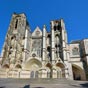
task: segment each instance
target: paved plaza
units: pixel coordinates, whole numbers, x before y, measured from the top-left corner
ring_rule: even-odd
[[[74,81],[66,79],[13,79],[9,78],[7,79],[0,79],[0,88],[88,88],[88,82],[86,81]]]

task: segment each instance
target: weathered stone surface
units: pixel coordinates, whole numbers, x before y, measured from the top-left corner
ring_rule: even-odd
[[[63,20],[64,19],[56,20],[52,20],[50,26],[51,26],[50,31],[51,32],[47,32],[47,28],[44,24],[43,31],[38,27],[33,31],[35,32],[31,32],[29,24],[25,15],[26,14],[13,14],[9,28],[6,36],[2,51],[1,55],[0,66],[0,78],[65,78],[73,80],[73,79],[78,80],[87,80],[88,78],[88,68],[87,64],[88,60],[88,53],[87,55],[88,49],[87,50],[88,43],[88,39],[86,39],[78,41],[74,41],[69,44],[68,45],[67,38],[67,33],[65,28],[65,24]]]

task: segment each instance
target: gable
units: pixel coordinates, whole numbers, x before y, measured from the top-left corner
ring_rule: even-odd
[[[40,28],[38,27],[36,27],[36,28],[32,34],[32,36],[37,37],[42,36],[42,32]]]

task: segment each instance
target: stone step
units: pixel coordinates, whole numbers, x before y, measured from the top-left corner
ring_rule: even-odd
[[[30,79],[30,88],[56,88],[54,87],[58,88],[55,86],[59,86],[64,85],[68,87],[68,85],[76,84],[77,82],[72,80],[66,79],[62,78],[64,79],[52,79],[48,78],[50,79]],[[60,88],[61,88],[61,87],[60,86]]]
[[[88,84],[87,87],[81,87],[79,86],[83,86],[79,84],[84,84],[87,82],[83,81],[85,82],[81,81],[80,82],[67,79],[62,78],[64,79],[53,79],[49,78],[45,79],[16,79],[8,78],[10,79],[6,78],[8,79],[0,79],[0,84],[1,88],[3,86],[5,86],[5,88],[28,88],[28,86],[31,86],[29,88],[76,88],[74,87],[79,88],[88,88]]]
[[[64,84],[69,83],[76,83],[76,81],[71,80],[63,78],[64,79],[54,79],[48,78],[50,79],[30,79],[30,81],[29,82],[33,84],[61,84],[61,83],[63,84],[66,83]]]

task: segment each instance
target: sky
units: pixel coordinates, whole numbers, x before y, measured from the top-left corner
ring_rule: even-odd
[[[10,22],[12,15],[14,12],[19,13],[25,13],[27,17],[28,22],[29,22],[31,29],[32,32],[36,27],[37,26],[39,26],[41,30],[43,26],[45,24],[47,28],[48,32],[50,29],[50,21],[53,20],[60,20],[58,19],[63,18],[65,23],[66,28],[68,36],[68,43],[69,43],[73,40],[80,40],[86,38],[88,38],[88,0],[0,0],[0,52],[1,52],[5,38]]]

